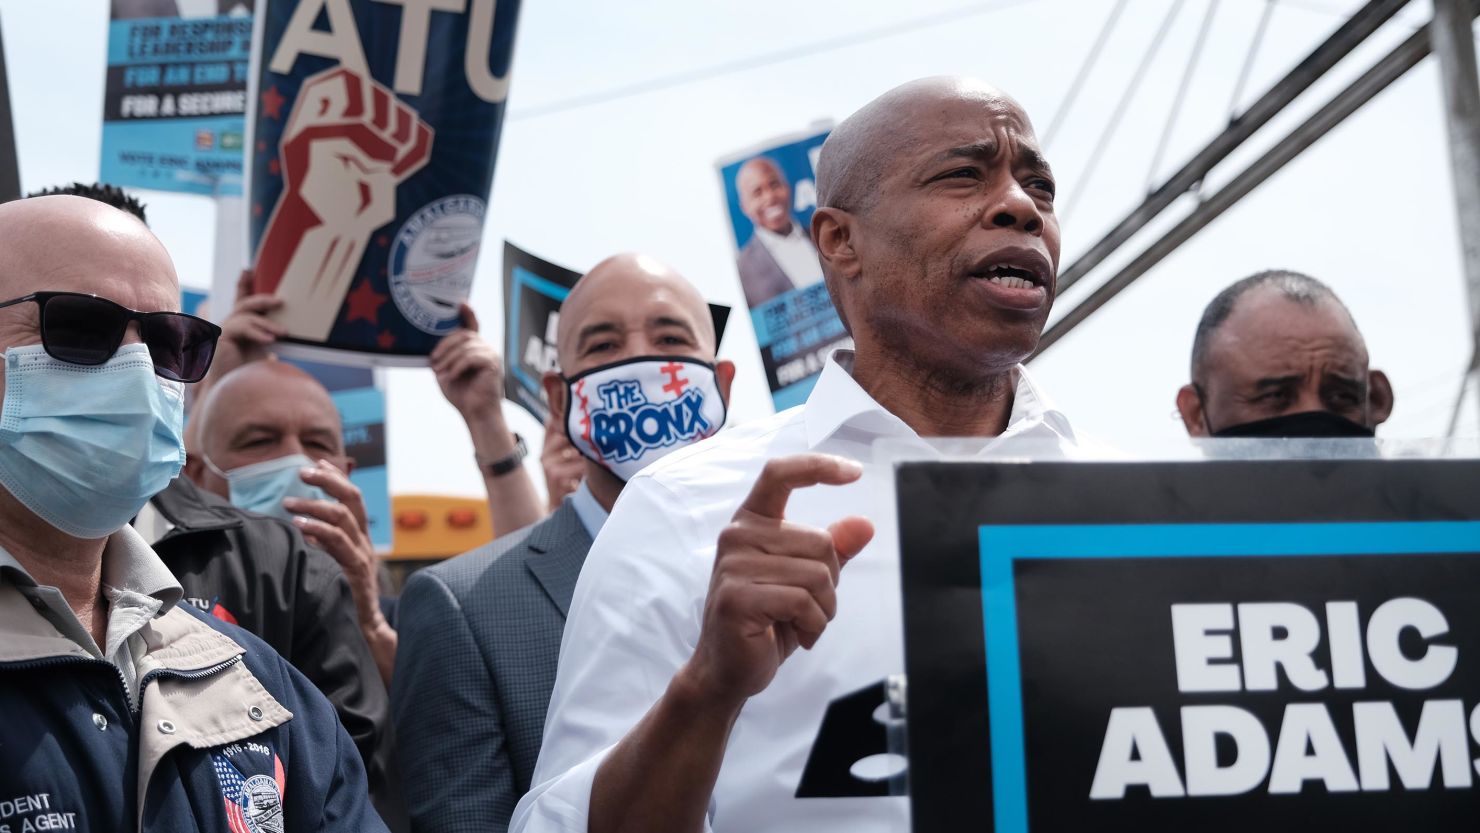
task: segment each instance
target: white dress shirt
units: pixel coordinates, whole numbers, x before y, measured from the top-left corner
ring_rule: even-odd
[[[757,225],[753,229],[763,247],[768,251],[786,276],[790,279],[795,288],[803,288],[821,282],[823,277],[818,254],[808,235],[797,222],[793,221],[789,232],[783,236]]]
[[[664,458],[629,481],[591,550],[574,593],[533,787],[516,808],[511,829],[516,833],[585,832],[593,778],[606,753],[644,716],[695,649],[718,537],[770,458],[811,451],[844,455],[865,464],[862,479],[845,486],[819,486],[793,492],[786,518],[821,528],[851,513],[869,517],[877,532],[869,545],[842,570],[836,617],[812,651],[799,650],[784,662],[768,689],[747,701],[733,729],[710,805],[709,830],[734,832],[891,833],[909,830],[907,797],[794,798],[828,702],[904,672],[898,545],[891,464],[873,461],[871,443],[881,438],[916,443],[928,455],[933,447],[871,398],[850,376],[851,354],[841,350],[827,364],[806,404],[728,431]],[[1018,437],[1076,456],[1082,453],[1067,420],[1044,401],[1025,370],[1019,368],[1013,408],[1005,434],[982,444],[985,454]]]

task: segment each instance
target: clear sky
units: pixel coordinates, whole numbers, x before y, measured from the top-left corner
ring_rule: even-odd
[[[913,1],[645,0],[636,3],[548,0],[523,5],[510,100],[473,302],[489,330],[502,321],[500,253],[503,239],[581,271],[617,250],[646,251],[675,265],[712,300],[743,308],[715,160],[770,137],[842,117],[894,84],[930,74],[969,74],[989,79],[1021,100],[1041,131],[1046,130],[1113,3],[1108,0]],[[1430,437],[1444,432],[1470,347],[1437,67],[1430,58],[1122,294],[1031,367],[1043,385],[1078,427],[1124,449],[1154,451],[1182,436],[1172,397],[1185,380],[1193,329],[1204,305],[1226,284],[1262,268],[1284,267],[1308,272],[1334,285],[1367,335],[1374,365],[1390,372],[1398,403],[1382,437]],[[1209,2],[1218,6],[1159,174],[1174,170],[1227,123],[1233,89],[1266,0],[1131,0],[1096,70],[1047,151],[1059,179],[1066,265],[1144,197],[1153,155]],[[97,177],[107,0],[0,0],[24,188]],[[478,494],[481,488],[464,431],[427,370],[393,370],[387,374],[392,490]],[[1279,0],[1242,99],[1251,102],[1362,4],[1361,0]],[[1209,179],[1213,190],[1429,17],[1427,1],[1417,0],[1371,42]],[[209,285],[214,209],[206,198],[146,193],[152,224],[172,252],[186,284]],[[730,417],[739,422],[771,411],[748,317],[734,316],[721,353],[740,365]],[[1087,167],[1105,125],[1173,3],[1181,5],[1141,87],[1092,173]],[[612,98],[632,85],[689,74],[695,81]],[[1104,269],[1057,301],[1061,313],[1111,273]],[[1128,260],[1170,223],[1164,220],[1138,237],[1115,262]],[[1478,433],[1473,392],[1462,434]],[[537,449],[537,427],[520,420],[520,429]],[[1172,221],[1192,205],[1189,197],[1167,215]]]

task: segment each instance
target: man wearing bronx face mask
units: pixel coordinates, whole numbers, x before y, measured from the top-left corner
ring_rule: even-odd
[[[1292,271],[1270,269],[1241,280],[1221,292],[1207,307],[1198,325],[1191,360],[1192,381],[1178,390],[1177,406],[1188,434],[1194,437],[1342,438],[1374,437],[1376,428],[1391,415],[1395,395],[1384,372],[1370,369],[1366,345],[1349,311],[1328,286],[1312,277]]]
[[[219,328],[178,312],[179,288],[169,256],[141,222],[114,208],[79,196],[48,196],[0,205],[0,349],[4,350],[4,417],[0,421],[0,720],[0,795],[7,796],[11,829],[78,829],[225,830],[233,824],[288,831],[385,829],[367,802],[364,766],[326,698],[265,643],[240,629],[182,605],[180,584],[129,522],[178,473],[184,460],[182,385],[200,380],[210,364]]]
[[[581,486],[548,519],[478,550],[414,574],[405,588],[392,706],[414,830],[423,831],[505,831],[516,802],[527,789],[536,762],[566,614],[586,553],[628,478],[658,458],[716,433],[723,423],[734,370],[732,362],[715,360],[716,336],[706,303],[684,278],[650,257],[626,254],[608,258],[579,280],[561,307],[556,349],[564,375],[549,373],[544,380],[554,425],[562,425],[586,462]]]

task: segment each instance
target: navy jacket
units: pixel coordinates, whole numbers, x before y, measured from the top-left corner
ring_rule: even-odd
[[[117,667],[95,658],[56,631],[11,584],[0,582],[0,833],[40,830],[266,833],[280,831],[385,831],[368,800],[365,771],[358,752],[323,695],[265,643],[244,631],[180,604],[152,620],[140,632],[147,649],[135,659],[140,677],[138,703],[131,703]]]

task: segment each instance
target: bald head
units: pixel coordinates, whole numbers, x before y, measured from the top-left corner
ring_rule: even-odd
[[[124,211],[91,199],[75,196],[46,196],[0,203],[0,301],[39,291],[67,291],[99,295],[131,309],[146,311],[178,311],[180,290],[174,268],[167,251],[142,222]],[[10,328],[1,323],[0,346],[39,342],[39,335],[31,342],[16,341]],[[34,308],[27,310],[34,320]]]
[[[686,279],[664,263],[646,255],[625,252],[603,260],[578,281],[561,306],[557,346],[562,371],[568,376],[586,369],[630,356],[674,354],[691,355],[713,363],[717,347],[714,326],[706,301]]]
[[[74,196],[46,196],[0,203],[0,302],[42,291],[74,292],[97,295],[131,309],[142,311],[179,311],[179,289],[174,267],[164,247],[141,222],[129,214],[95,200]],[[41,343],[38,306],[33,303],[0,309],[0,350]],[[124,336],[124,344],[138,343],[137,327],[131,326]]]
[[[347,467],[340,415],[329,393],[317,379],[291,364],[272,359],[248,363],[227,374],[209,391],[192,420],[186,440],[192,463],[186,472],[202,487],[224,497],[230,497],[228,483],[204,464],[206,460],[222,471],[300,453],[315,461],[326,459],[342,468]]]
[[[1025,125],[1029,121],[1016,101],[995,87],[976,78],[940,76],[916,80],[896,87],[876,98],[851,115],[831,131],[821,150],[817,170],[818,206],[865,213],[874,204],[884,174],[898,164],[903,154],[921,144],[923,131],[931,131],[932,121],[921,116],[948,106],[975,103],[990,107],[1004,107],[1020,114]]]

